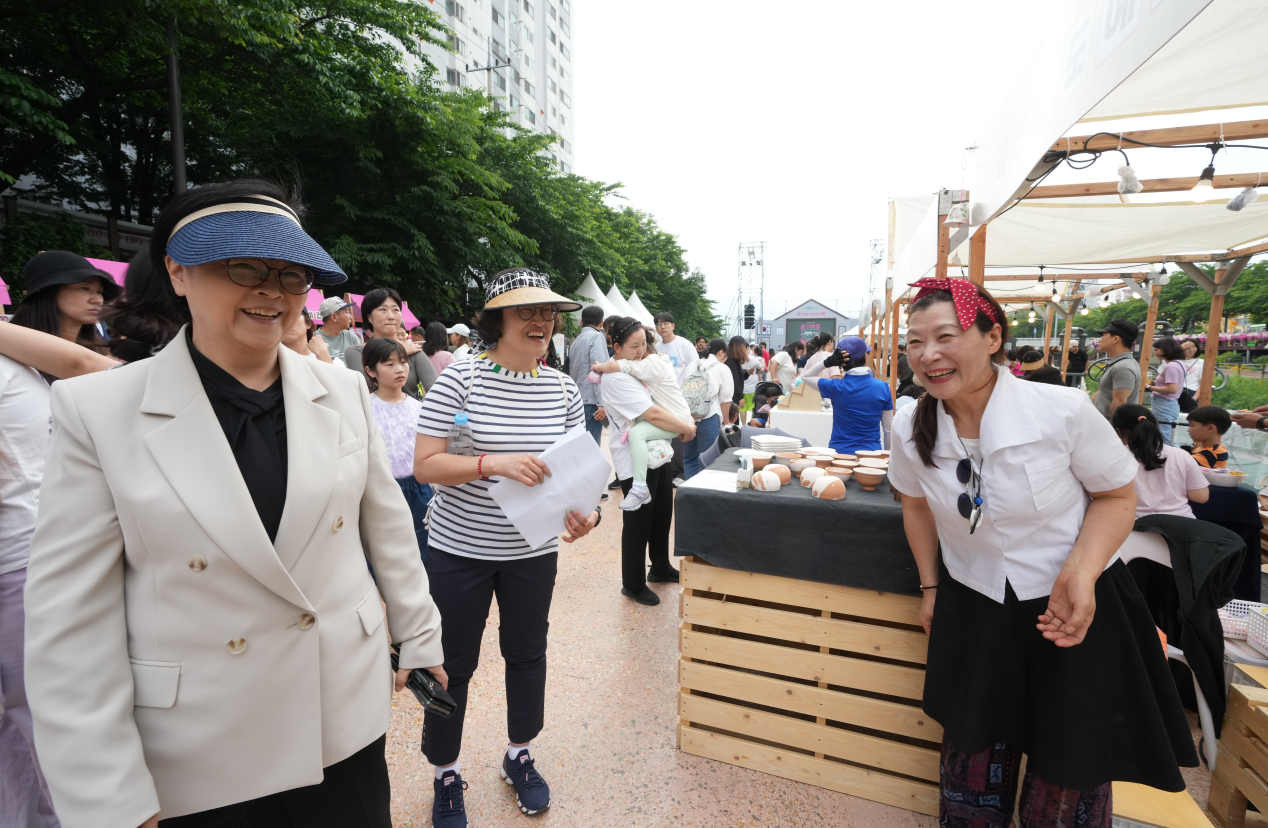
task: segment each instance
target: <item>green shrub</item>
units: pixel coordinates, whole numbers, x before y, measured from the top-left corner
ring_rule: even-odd
[[[1263,365],[1268,364],[1268,354],[1263,356],[1255,357],[1252,361],[1253,363]]]
[[[1222,364],[1231,364],[1243,362],[1243,356],[1240,352],[1231,351],[1220,354],[1217,361]]]
[[[1268,381],[1230,375],[1224,388],[1213,393],[1212,403],[1227,409],[1236,410],[1243,409],[1252,410],[1258,406],[1268,405]]]

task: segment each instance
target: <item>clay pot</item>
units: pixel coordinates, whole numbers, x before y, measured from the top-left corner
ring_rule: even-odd
[[[887,459],[874,457],[862,457],[858,462],[860,467],[866,467],[883,469],[887,469],[888,465]]]
[[[844,480],[848,480],[852,477],[854,473],[852,469],[835,467],[835,466],[826,470],[827,474],[837,476]]]
[[[760,470],[766,467],[773,459],[773,455],[769,453],[759,452],[753,452],[750,456],[754,470]]]
[[[763,470],[752,475],[751,482],[751,488],[760,491],[765,491],[769,492],[778,491],[782,485],[779,475],[771,471]]]
[[[767,473],[773,473],[780,479],[781,483],[786,485],[790,483],[792,479],[792,473],[789,467],[785,465],[773,464],[767,467],[764,471]]]
[[[874,469],[860,466],[853,474],[865,491],[875,491],[885,478],[885,474],[884,470]]]
[[[825,475],[817,480],[811,487],[811,495],[819,499],[830,500],[844,500],[846,496],[845,481],[830,475]]]
[[[810,459],[814,461],[817,467],[824,469],[829,468],[834,461],[833,455],[814,455],[806,459]]]
[[[811,467],[802,471],[800,475],[800,479],[802,487],[809,487],[826,473],[823,469],[816,467]]]

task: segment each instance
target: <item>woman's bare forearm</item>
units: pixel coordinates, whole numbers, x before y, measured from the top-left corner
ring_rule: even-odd
[[[1088,493],[1093,501],[1088,507],[1080,532],[1063,568],[1098,577],[1109,561],[1127,539],[1134,525],[1137,500],[1134,483],[1129,483],[1124,487],[1106,492]]]
[[[679,433],[691,431],[695,426],[679,419],[658,406],[653,406],[641,415],[643,419],[664,430]]]
[[[902,510],[905,533],[917,565],[922,585],[929,586],[937,584],[939,576],[939,563],[938,540],[936,521],[926,499],[902,495]]]
[[[77,344],[43,332],[11,324],[0,324],[0,353],[23,364],[58,378],[65,379],[109,369],[120,363]]]
[[[445,440],[420,434],[416,438],[414,469],[415,478],[421,483],[456,486],[479,479],[479,458],[470,456],[447,454]]]

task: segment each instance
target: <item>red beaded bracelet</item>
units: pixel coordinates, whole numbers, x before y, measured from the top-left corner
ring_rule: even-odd
[[[491,479],[483,475],[482,468],[482,463],[484,458],[488,454],[483,454],[479,456],[477,467],[477,472],[481,480],[486,480]]]

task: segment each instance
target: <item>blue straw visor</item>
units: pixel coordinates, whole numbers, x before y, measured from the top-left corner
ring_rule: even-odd
[[[189,267],[232,258],[255,258],[278,259],[306,266],[314,272],[315,284],[332,285],[345,282],[348,278],[326,251],[290,218],[270,213],[246,211],[234,211],[211,214],[197,219],[178,230],[167,243],[166,252],[177,263]]]

